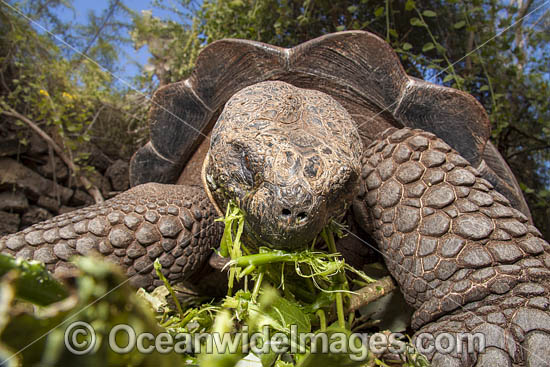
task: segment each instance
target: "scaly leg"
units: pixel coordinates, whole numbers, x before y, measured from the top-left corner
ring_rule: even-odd
[[[213,222],[218,215],[201,187],[148,183],[133,188],[105,202],[58,216],[47,221],[36,224],[22,231],[0,239],[0,251],[20,258],[37,260],[46,264],[47,269],[60,275],[73,265],[68,262],[73,255],[84,255],[92,251],[102,254],[106,259],[122,266],[130,278],[130,282],[135,286],[150,290],[163,283],[156,277],[153,262],[157,257],[162,265],[164,274],[172,282],[185,281],[204,268],[213,249],[219,245],[223,228],[221,223]]]
[[[485,337],[485,352],[450,349],[450,353],[432,350],[427,355],[434,366],[547,366],[550,360],[550,263],[550,247],[536,228],[528,224],[525,216],[511,206],[508,200],[500,194],[461,156],[433,134],[411,129],[389,129],[367,149],[363,162],[363,187],[354,209],[365,229],[372,233],[386,259],[387,267],[400,285],[407,302],[416,308],[412,324],[417,331],[417,339],[423,333],[430,333],[434,338],[442,332],[454,337],[462,333],[483,333]]]

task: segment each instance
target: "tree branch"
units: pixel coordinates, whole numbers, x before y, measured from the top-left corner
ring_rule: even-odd
[[[518,151],[515,152],[506,157],[506,160],[509,160],[515,156],[528,153],[533,151],[550,149],[550,145],[543,145],[545,146],[540,146],[528,148]]]
[[[35,123],[27,117],[21,114],[9,106],[5,106],[6,110],[1,111],[2,114],[16,118],[28,125],[33,130],[51,146],[56,153],[74,174],[78,176],[78,178],[84,187],[94,199],[96,203],[103,202],[104,200],[98,188],[94,185],[83,175],[77,175],[77,168],[72,160],[67,157],[60,146],[44,131]]]
[[[515,34],[515,38],[516,46],[519,50],[520,54],[518,58],[518,63],[522,71],[523,69],[526,57],[526,47],[525,38],[523,34],[523,24],[524,18],[532,4],[533,4],[534,0],[526,0],[525,2],[519,1],[520,8],[517,17],[518,21],[516,27]]]
[[[120,0],[116,0],[113,4],[112,2],[111,5],[106,16],[104,17],[103,22],[99,28],[97,28],[95,33],[92,38],[82,52],[80,52],[80,56],[74,64],[79,65],[87,54],[99,36],[99,35],[103,30],[106,26],[109,20],[113,15],[115,11],[119,4]]]
[[[347,308],[347,313],[355,311],[361,307],[368,304],[389,293],[396,289],[396,284],[390,276],[386,276],[356,291],[351,295],[348,310]]]

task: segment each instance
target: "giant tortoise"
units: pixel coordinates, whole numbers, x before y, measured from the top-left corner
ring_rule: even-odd
[[[510,169],[489,141],[490,125],[483,107],[471,95],[407,76],[390,46],[377,36],[359,30],[326,35],[289,49],[243,40],[222,40],[209,45],[199,55],[195,69],[189,79],[160,88],[153,97],[150,118],[151,140],[132,157],[130,176],[133,188],[105,202],[53,218],[0,240],[1,251],[20,257],[42,261],[57,275],[67,270],[69,257],[94,250],[123,266],[134,285],[150,289],[162,283],[155,276],[152,263],[158,257],[169,280],[200,284],[223,232],[215,219],[231,200],[244,211],[247,242],[281,248],[298,248],[308,243],[329,221],[348,216],[358,225],[348,238],[356,238],[355,246],[367,246],[363,233],[373,239],[409,304],[416,309],[411,326],[420,333],[484,333],[487,347],[483,353],[433,352],[427,356],[435,366],[543,366],[550,362],[550,248],[531,223],[529,211]]]

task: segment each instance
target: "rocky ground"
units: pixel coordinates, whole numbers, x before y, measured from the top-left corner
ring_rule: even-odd
[[[21,131],[13,131],[5,125],[0,128],[0,236],[19,231],[26,227],[59,214],[65,213],[94,203],[94,200],[61,160],[38,135],[27,133],[26,138],[22,139]],[[128,161],[110,158],[94,145],[90,144],[85,148],[89,156],[86,165],[90,168],[90,172],[86,171],[86,175],[92,183],[98,187],[105,199],[109,198],[129,188],[128,173]]]

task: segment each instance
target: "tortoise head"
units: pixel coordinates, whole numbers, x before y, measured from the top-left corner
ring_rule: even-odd
[[[211,198],[219,208],[224,209],[231,199],[245,212],[245,227],[250,239],[257,243],[277,248],[296,248],[307,245],[331,220],[342,216],[350,204],[358,188],[362,143],[354,122],[348,113],[338,102],[328,95],[318,91],[298,88],[286,83],[271,81],[256,84],[243,89],[234,95],[226,104],[212,132],[210,148],[203,170],[203,177]]]

